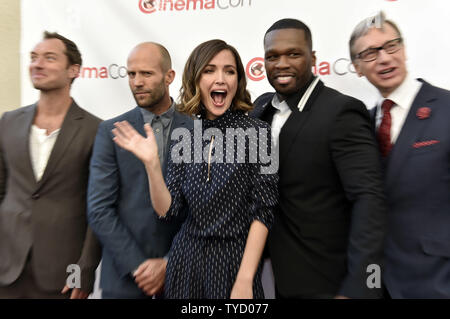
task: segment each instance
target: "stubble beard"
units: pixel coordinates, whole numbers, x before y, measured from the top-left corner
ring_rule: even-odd
[[[160,85],[152,90],[148,91],[149,95],[147,99],[139,101],[136,96],[137,95],[133,94],[135,100],[139,107],[152,111],[151,110],[157,107],[164,98],[164,97],[166,93],[163,81]]]
[[[56,91],[62,89],[63,87],[62,85],[58,86],[58,85],[45,84],[33,83],[33,86],[35,89],[45,93],[53,91]]]

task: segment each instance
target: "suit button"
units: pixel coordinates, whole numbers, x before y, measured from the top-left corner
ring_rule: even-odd
[[[36,200],[40,198],[40,195],[38,194],[33,194],[32,197],[33,200]]]

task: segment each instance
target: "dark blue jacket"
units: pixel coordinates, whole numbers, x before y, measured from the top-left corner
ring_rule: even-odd
[[[386,264],[382,276],[392,298],[450,298],[450,92],[433,86],[422,80],[423,84],[413,103],[398,137],[385,163],[385,184],[388,201],[388,228],[386,236],[385,258]],[[423,108],[429,108],[429,116],[419,116]],[[371,115],[375,114],[374,108]]]
[[[103,254],[100,286],[104,292],[114,296],[126,298],[146,297],[136,284],[131,274],[144,261],[149,258],[161,258],[168,253],[174,236],[177,232],[181,224],[181,220],[169,223],[158,219],[153,209],[150,198],[147,174],[143,163],[134,155],[114,144],[112,131],[115,122],[127,120],[140,134],[145,136],[143,119],[140,109],[136,108],[111,120],[104,121],[99,127],[93,151],[90,167],[90,173],[88,193],[88,220],[90,225],[102,244],[103,248]],[[179,127],[192,127],[192,120],[176,111],[170,130]],[[165,177],[169,147],[165,147],[167,151],[163,165],[163,173]]]

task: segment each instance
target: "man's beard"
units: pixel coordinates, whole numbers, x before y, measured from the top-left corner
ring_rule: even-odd
[[[157,87],[150,91],[143,91],[149,94],[149,97],[144,100],[140,100],[136,97],[135,92],[133,95],[135,99],[135,100],[139,107],[147,109],[151,109],[162,101],[166,92],[165,91],[164,83],[162,82],[160,86]],[[142,93],[142,91],[138,91],[138,93]]]
[[[58,85],[46,83],[43,84],[39,83],[32,83],[34,88],[37,90],[44,92],[49,92],[55,90],[61,89],[63,87],[62,85]]]

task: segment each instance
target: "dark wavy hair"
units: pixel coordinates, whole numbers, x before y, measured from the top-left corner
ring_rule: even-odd
[[[177,110],[190,116],[200,114],[202,110],[201,96],[199,82],[203,71],[210,61],[220,52],[224,50],[229,50],[235,58],[237,69],[238,81],[238,85],[236,93],[232,101],[231,110],[239,110],[245,112],[252,110],[253,106],[251,100],[250,95],[246,88],[247,84],[245,72],[241,59],[236,49],[222,40],[214,39],[205,42],[197,46],[190,55],[185,66],[182,79],[182,86],[180,90],[180,103]]]
[[[43,40],[53,39],[57,39],[63,42],[65,49],[64,54],[67,56],[68,60],[68,67],[72,65],[79,65],[81,69],[82,61],[82,57],[80,52],[76,44],[71,40],[61,35],[56,32],[52,32],[44,31],[43,36]],[[74,77],[71,82],[72,82],[72,84],[75,79]]]

